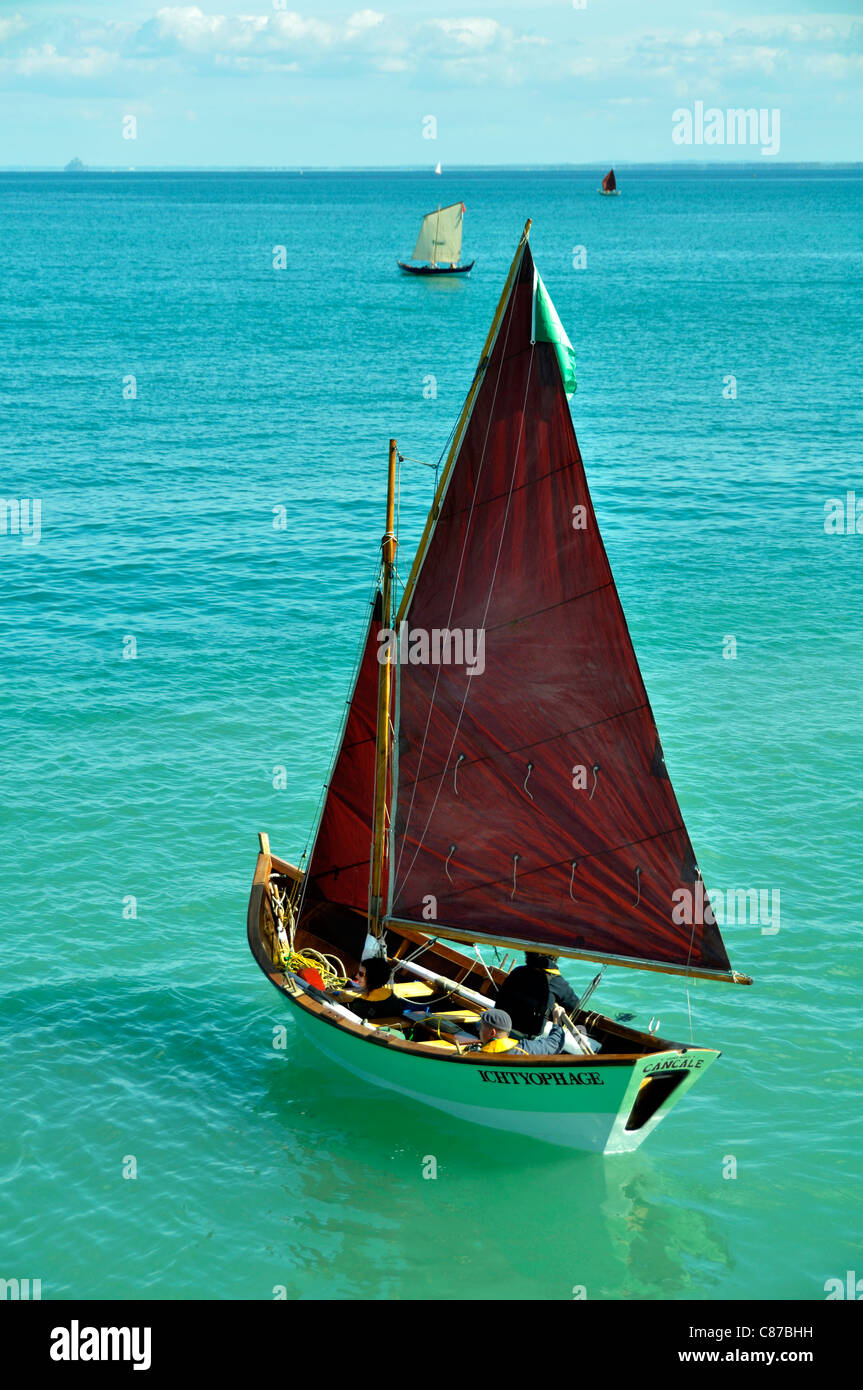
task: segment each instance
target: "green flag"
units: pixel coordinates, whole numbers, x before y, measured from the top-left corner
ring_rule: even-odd
[[[552,343],[555,349],[567,397],[568,401],[577,389],[575,373],[576,362],[574,349],[559,318],[542,280],[537,271],[535,288],[534,303],[535,341],[543,341]]]

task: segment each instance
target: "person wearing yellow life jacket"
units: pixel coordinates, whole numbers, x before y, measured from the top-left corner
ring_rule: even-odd
[[[392,968],[384,957],[377,956],[363,961],[358,968],[356,982],[361,992],[359,997],[351,1000],[348,1005],[350,1010],[365,1020],[396,1015],[402,1013],[403,1003],[395,994],[390,983]]]
[[[555,1004],[552,1015],[554,1025],[548,1034],[543,1038],[517,1040],[508,1036],[513,1025],[510,1016],[503,1010],[497,1008],[486,1010],[481,1016],[479,1026],[479,1042],[468,1047],[465,1051],[479,1051],[485,1054],[538,1055],[551,1055],[561,1052],[564,1042],[564,1032],[562,1024],[564,1012],[561,1006]]]

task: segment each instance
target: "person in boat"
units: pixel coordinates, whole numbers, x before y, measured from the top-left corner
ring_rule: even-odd
[[[392,967],[384,957],[376,956],[363,961],[358,968],[356,983],[361,992],[359,996],[350,1000],[348,1006],[354,1013],[365,1020],[391,1016],[402,1013],[403,1002],[395,994],[391,984]]]
[[[564,1042],[563,1020],[565,1016],[563,1008],[559,1005],[555,1005],[552,1012],[553,1026],[550,1032],[543,1038],[518,1040],[510,1036],[513,1024],[508,1013],[498,1008],[487,1010],[481,1015],[479,1026],[479,1043],[469,1045],[465,1050],[487,1053],[503,1053],[515,1055],[552,1055],[562,1051]]]
[[[568,1014],[572,1014],[578,1007],[578,998],[572,988],[562,975],[558,966],[558,957],[554,955],[545,955],[527,952],[524,957],[527,966],[533,965],[537,968],[542,969],[547,976],[553,1003],[560,1003]]]
[[[577,1007],[577,998],[556,967],[556,957],[533,953],[525,953],[525,964],[512,970],[498,990],[495,1001],[497,1006],[510,1014],[515,1032],[526,1037],[536,1037],[542,1033],[555,1004],[561,1004],[568,1013]]]

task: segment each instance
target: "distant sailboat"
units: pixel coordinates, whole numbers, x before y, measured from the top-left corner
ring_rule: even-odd
[[[403,271],[417,275],[447,275],[468,273],[472,268],[474,261],[463,265],[458,264],[462,243],[462,223],[466,205],[459,202],[437,210],[424,216],[412,259],[423,264],[413,264],[399,260],[398,264]]]
[[[616,184],[615,174],[612,167],[602,181],[602,185],[599,191],[606,196],[619,196],[619,191]]]
[[[441,163],[439,160],[434,171],[436,175],[441,175],[442,173]]]

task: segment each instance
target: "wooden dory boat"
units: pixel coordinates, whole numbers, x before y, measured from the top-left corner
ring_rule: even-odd
[[[398,260],[399,269],[410,274],[424,276],[444,276],[466,274],[470,272],[475,262],[459,264],[462,245],[462,231],[465,206],[462,202],[440,208],[424,216],[412,258],[422,264],[415,264]]]
[[[474,265],[474,261],[460,265],[414,265],[408,262],[397,261],[400,269],[407,273],[420,276],[441,276],[466,274],[470,272]]]
[[[618,1154],[637,1148],[719,1055],[715,1049],[665,1040],[588,1009],[589,988],[573,1017],[599,1048],[537,1057],[466,1051],[472,1026],[506,975],[498,951],[532,950],[686,976],[749,984],[731,969],[666,770],[659,739],[596,521],[567,402],[575,386],[573,352],[528,251],[529,221],[517,248],[402,599],[394,601],[396,444],[390,440],[389,487],[380,576],[337,753],[306,871],[274,855],[262,833],[248,912],[248,940],[256,961],[283,998],[296,1025],[324,1056],[367,1081],[476,1124],[578,1149]],[[396,998],[391,1016],[365,1023],[352,1009],[346,982],[374,951],[388,955]],[[436,651],[434,632],[463,636],[463,653]],[[483,663],[467,661],[469,630],[483,634]],[[491,944],[499,963],[485,964],[477,943]],[[681,893],[700,909],[678,918]]]

